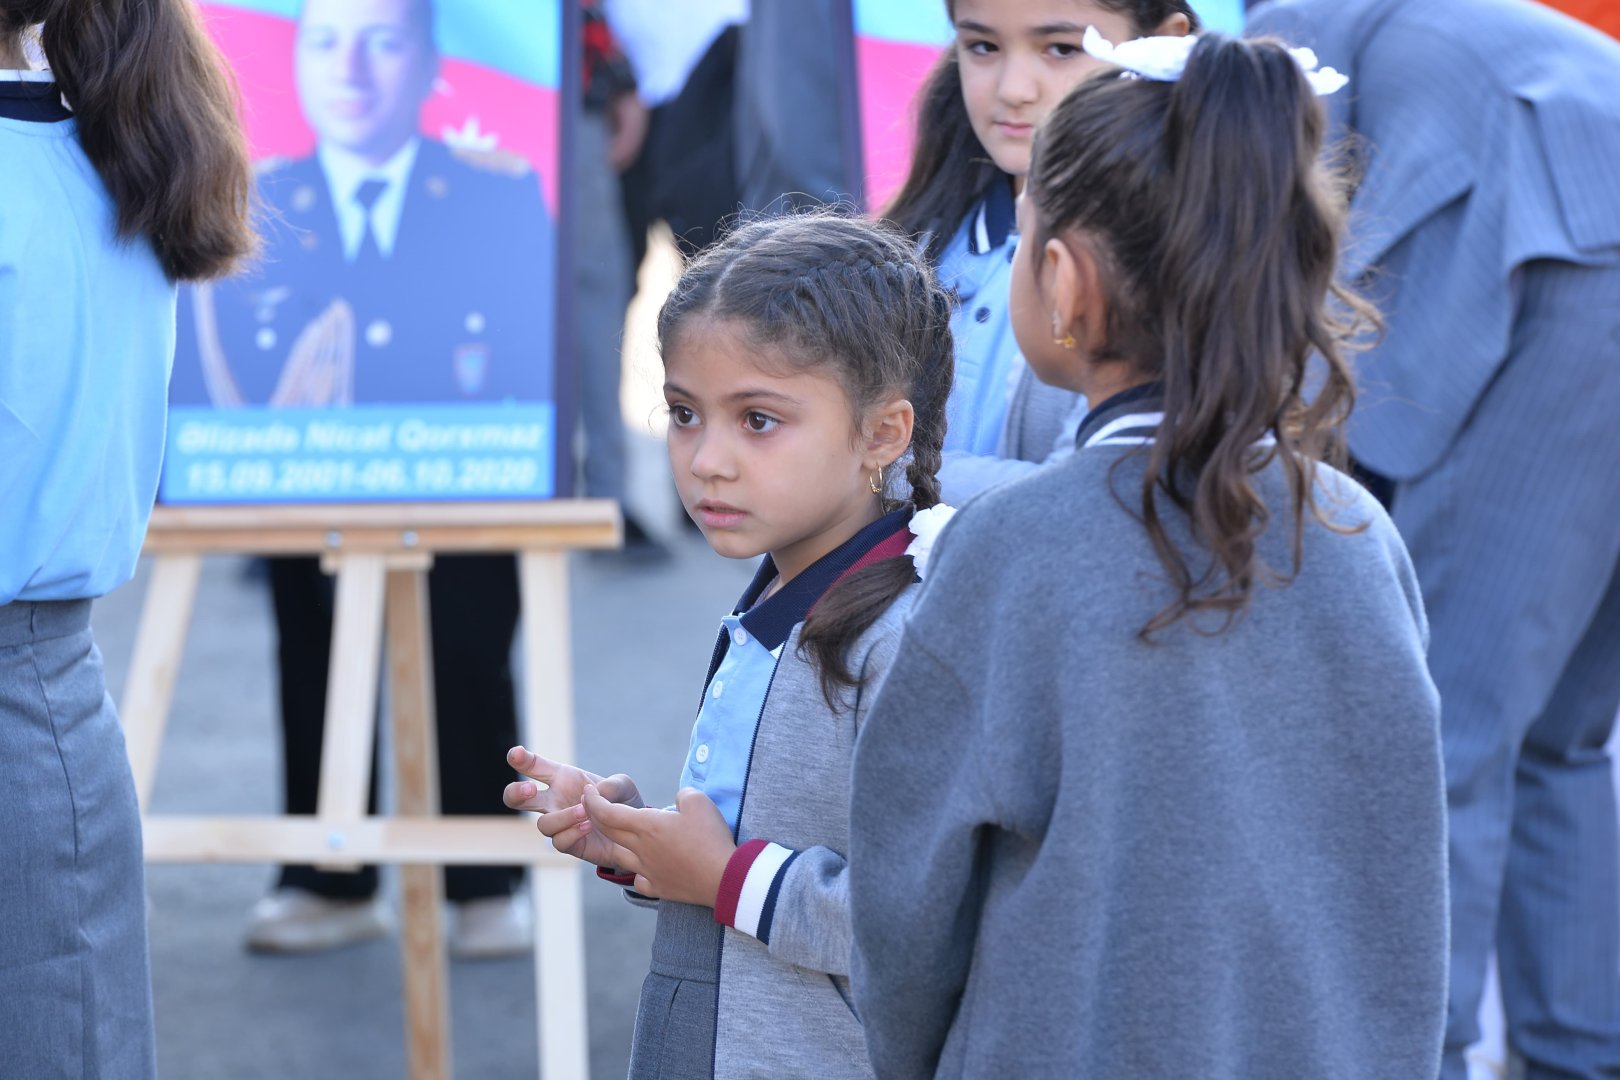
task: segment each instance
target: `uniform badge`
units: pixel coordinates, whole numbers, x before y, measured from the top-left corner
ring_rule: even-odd
[[[446,198],[449,193],[449,182],[441,176],[431,176],[425,181],[426,191],[435,198]]]
[[[484,344],[468,344],[456,348],[454,352],[453,365],[457,386],[464,395],[471,396],[478,394],[484,384],[487,375],[489,358],[489,348]]]
[[[300,212],[306,212],[312,209],[316,204],[318,196],[314,188],[307,185],[299,186],[294,192],[291,201],[293,210]]]

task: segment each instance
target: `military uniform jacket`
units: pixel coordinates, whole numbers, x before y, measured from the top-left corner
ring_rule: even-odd
[[[333,199],[317,156],[265,164],[259,176],[264,248],[260,261],[241,276],[193,291],[183,302],[173,400],[178,403],[317,405],[553,399],[555,283],[553,229],[535,176],[519,158],[494,152],[466,152],[424,138],[412,167],[392,254],[369,263],[346,260]]]

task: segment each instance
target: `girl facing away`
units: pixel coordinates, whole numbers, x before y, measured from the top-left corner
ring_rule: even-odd
[[[0,463],[0,821],[0,974],[0,1072],[9,1077],[143,1080],[156,1074],[140,817],[125,745],[90,627],[91,602],[132,577],[157,491],[174,346],[176,282],[222,276],[255,246],[248,214],[251,168],[226,69],[188,0],[0,0]],[[28,55],[38,49],[49,70],[32,69]]]
[[[1445,821],[1436,693],[1425,664],[1426,619],[1407,551],[1375,499],[1333,467],[1354,393],[1343,353],[1361,307],[1333,284],[1343,195],[1318,159],[1325,119],[1303,62],[1277,43],[1211,37],[1134,46],[1131,76],[1103,76],[1076,89],[1043,124],[1019,212],[1023,238],[1012,271],[1012,325],[1035,374],[1093,400],[1071,459],[983,495],[948,527],[855,754],[850,856],[857,1004],[879,1076],[1196,1077],[1218,1080],[1426,1077],[1438,1072],[1446,983]],[[1321,380],[1305,397],[1308,362]]]
[[[1084,31],[1091,26],[1112,43],[1154,34],[1181,36],[1198,30],[1198,20],[1187,0],[947,0],[946,8],[957,35],[919,91],[916,104],[918,126],[910,174],[884,215],[920,239],[944,286],[957,296],[952,325],[956,346],[956,369],[940,478],[945,499],[958,505],[985,489],[1073,453],[1073,434],[1087,404],[1075,391],[1037,382],[1020,356],[1007,309],[1009,266],[1018,241],[1013,202],[1029,169],[1031,146],[1037,126],[1073,87],[1106,67],[1081,49]]]
[[[871,1073],[849,986],[851,938],[846,882],[850,760],[876,684],[890,664],[928,543],[944,516],[935,479],[951,377],[950,300],[909,241],[888,227],[829,215],[809,215],[746,224],[690,265],[660,314],[671,463],[683,503],[717,552],[735,559],[765,556],[752,583],[721,625],[674,808],[646,808],[628,776],[605,778],[514,748],[507,760],[529,778],[506,789],[507,806],[540,811],[540,832],[659,910],[652,960],[637,1011],[631,1077],[866,1077]],[[911,500],[899,506],[885,499],[886,475],[905,454]]]

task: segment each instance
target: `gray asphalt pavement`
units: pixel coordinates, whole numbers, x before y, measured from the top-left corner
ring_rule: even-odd
[[[241,946],[244,915],[273,879],[268,866],[150,866],[150,922],[160,1073],[167,1080],[391,1080],[405,1075],[400,953],[394,939],[304,959],[253,956]],[[675,558],[664,564],[639,568],[576,553],[570,569],[579,763],[601,772],[627,771],[637,778],[649,799],[672,800],[717,622],[746,583],[751,567],[720,559],[694,532],[673,529],[674,501],[666,495],[655,526],[667,525]],[[266,588],[244,577],[240,560],[219,558],[206,566],[153,799],[156,812],[273,813],[279,808],[279,745],[275,727],[271,622]],[[534,1077],[537,1072],[532,963],[526,959],[452,963],[452,1044],[457,1077],[481,1080]],[[616,889],[586,880],[586,950],[592,1078],[622,1078],[652,927],[651,913],[627,905]],[[98,604],[95,622],[114,697],[120,694],[146,580],[138,579]]]

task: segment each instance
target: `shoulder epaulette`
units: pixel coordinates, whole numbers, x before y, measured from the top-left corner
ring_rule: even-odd
[[[517,178],[528,176],[533,171],[527,160],[515,152],[501,149],[484,149],[450,146],[451,151],[455,158],[479,170]]]

